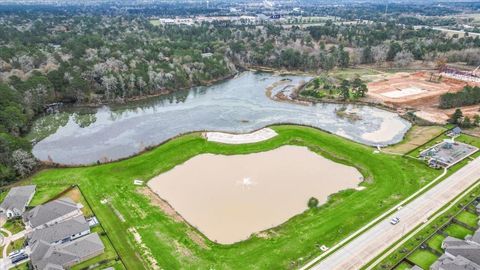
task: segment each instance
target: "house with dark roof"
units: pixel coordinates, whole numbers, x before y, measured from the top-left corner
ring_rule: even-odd
[[[445,252],[430,268],[432,270],[459,270],[463,269],[468,270],[480,270],[480,228],[471,236],[467,236],[464,240],[449,236],[443,241],[442,246]]]
[[[433,270],[478,270],[480,269],[480,265],[477,264],[461,256],[451,257],[445,254],[444,254],[432,265],[430,269]]]
[[[447,136],[454,137],[460,135],[462,133],[462,129],[461,128],[457,126],[458,127],[453,128],[450,132],[448,132]]]
[[[82,215],[81,208],[79,205],[69,198],[62,198],[47,203],[43,205],[40,205],[27,212],[23,216],[24,222],[26,226],[35,229],[41,229],[80,215]]]
[[[36,185],[29,185],[27,186],[23,186],[15,187],[11,188],[9,192],[3,201],[0,205],[0,213],[4,214],[9,218],[17,217],[22,216],[35,193],[36,189]]]
[[[90,234],[90,227],[88,223],[82,215],[81,216],[77,216],[60,223],[55,224],[41,229],[34,230],[26,235],[27,241],[29,246],[34,246],[37,242],[41,241],[45,242],[49,244],[59,244],[71,241],[86,235]]]
[[[31,252],[30,259],[32,268],[38,270],[44,270],[65,269],[99,255],[104,252],[104,246],[97,232],[65,243],[59,244],[51,244],[41,240],[36,242],[31,248],[32,254]]]

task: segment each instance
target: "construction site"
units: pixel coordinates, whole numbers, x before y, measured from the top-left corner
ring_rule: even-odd
[[[419,71],[414,73],[400,72],[392,74],[381,80],[372,81],[368,85],[368,96],[376,101],[401,111],[415,111],[416,116],[433,123],[445,123],[449,118],[455,109],[444,110],[439,108],[440,96],[447,93],[454,93],[460,91],[467,85],[474,86],[480,86],[480,74],[479,67],[471,71],[466,71],[446,66],[434,71]],[[472,115],[478,113],[480,105],[476,105],[462,108],[464,115]]]

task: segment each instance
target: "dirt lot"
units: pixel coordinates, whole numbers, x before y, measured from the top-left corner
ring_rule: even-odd
[[[393,74],[387,78],[370,82],[368,86],[369,89],[368,96],[379,102],[398,109],[412,109],[417,111],[416,116],[435,123],[443,123],[448,119],[450,114],[453,113],[454,109],[448,110],[442,110],[438,108],[440,96],[446,93],[459,91],[469,83],[444,77],[440,78],[437,74],[425,71],[419,71],[421,72],[409,73],[402,72]],[[465,115],[473,115],[477,113],[480,106],[470,106],[470,107],[461,108]]]

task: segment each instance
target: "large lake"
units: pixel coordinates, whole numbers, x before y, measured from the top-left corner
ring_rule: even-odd
[[[33,153],[38,159],[72,165],[87,164],[103,161],[115,160],[136,154],[148,146],[157,145],[180,134],[195,131],[220,131],[240,133],[249,132],[272,124],[286,123],[310,125],[368,145],[386,145],[399,142],[411,124],[394,113],[368,106],[348,105],[346,111],[357,116],[352,118],[336,112],[345,105],[328,104],[304,105],[275,101],[266,96],[265,90],[269,86],[283,79],[290,79],[293,85],[311,78],[293,75],[281,76],[263,73],[245,72],[234,78],[212,86],[195,88],[188,91],[180,91],[170,95],[153,98],[141,102],[131,103],[126,106],[101,107],[90,112],[78,108],[39,118],[35,123],[30,138],[41,140],[33,147]],[[274,94],[280,89],[273,89]]]

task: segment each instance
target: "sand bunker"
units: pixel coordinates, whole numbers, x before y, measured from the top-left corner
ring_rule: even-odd
[[[310,197],[316,197],[322,203],[326,202],[328,196],[341,190],[357,187],[362,178],[360,172],[355,168],[336,163],[310,151],[306,147],[290,146],[284,146],[271,151],[253,154],[228,156],[208,154],[199,155],[178,166],[173,169],[154,178],[147,185],[162,198],[168,202],[185,220],[198,229],[210,239],[223,244],[228,244],[246,239],[252,234],[278,225],[286,221],[291,217],[307,209],[307,202]]]
[[[208,141],[212,141],[221,143],[230,144],[239,144],[254,143],[267,140],[272,138],[276,136],[277,134],[275,131],[269,128],[264,128],[257,131],[251,133],[243,134],[234,134],[219,132],[205,132],[204,135]]]

